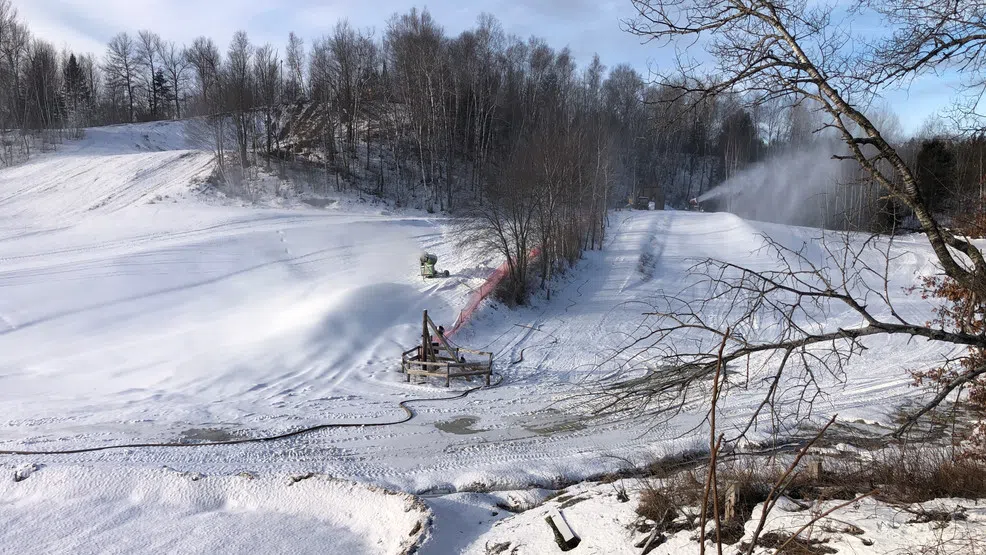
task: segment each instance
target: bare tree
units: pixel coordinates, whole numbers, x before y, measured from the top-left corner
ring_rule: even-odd
[[[864,241],[861,246],[843,237],[844,244],[825,245],[821,260],[767,239],[767,246],[781,263],[779,267],[765,272],[709,259],[695,268],[695,278],[707,286],[703,297],[668,295],[650,315],[658,320],[633,348],[662,370],[620,385],[608,408],[638,404],[670,411],[683,405],[670,402],[712,375],[715,359],[710,347],[722,338],[721,329],[764,330],[730,345],[723,358],[727,364],[752,364],[769,373],[761,406],[751,418],[748,430],[765,407],[776,409],[780,392],[795,393],[785,408],[803,416],[817,396],[822,395],[821,372],[839,379],[844,362],[864,349],[867,338],[879,335],[913,337],[981,350],[986,347],[986,337],[942,324],[909,321],[896,310],[886,277],[894,256],[886,240]],[[872,51],[868,66],[899,69],[860,76],[858,52],[842,47],[851,37],[833,23],[832,8],[795,0],[634,0],[639,17],[627,23],[631,31],[650,40],[681,45],[705,49],[714,61],[715,79],[695,75],[691,58],[681,57],[677,73],[663,75],[661,84],[680,98],[691,95],[708,98],[741,92],[752,105],[778,98],[813,101],[826,116],[823,126],[835,132],[849,153],[835,158],[856,162],[876,184],[914,214],[930,244],[945,275],[977,298],[986,298],[986,261],[978,246],[939,223],[917,185],[916,175],[876,121],[862,111],[887,75],[908,75],[935,68],[936,55],[918,57],[909,65],[885,56],[889,51]],[[986,374],[986,365],[976,364],[954,374],[914,417],[936,407],[950,392]],[[847,327],[825,319],[836,305],[856,315],[861,324]],[[973,36],[962,45],[978,44]],[[683,343],[681,334],[694,336]]]
[[[225,105],[226,109],[231,115],[235,130],[241,167],[245,168],[249,165],[248,148],[250,141],[252,120],[250,113],[254,106],[252,72],[251,62],[254,50],[245,31],[237,31],[234,35],[227,52],[227,57],[222,71]]]
[[[161,52],[164,71],[169,80],[174,97],[175,119],[181,119],[181,106],[187,86],[192,65],[189,60],[185,49],[178,47],[173,41],[162,45]]]
[[[257,102],[264,112],[265,150],[268,157],[267,161],[269,166],[269,157],[273,148],[273,139],[275,135],[273,116],[273,110],[276,104],[280,101],[281,83],[279,72],[280,63],[275,49],[270,44],[266,44],[257,49],[254,55],[254,80],[256,84]]]
[[[60,93],[62,89],[62,79],[56,49],[48,42],[36,39],[31,44],[27,56],[24,79],[26,126],[31,129],[42,130],[55,128],[61,124],[63,114],[60,104]]]
[[[665,84],[682,92],[697,92],[704,95],[718,95],[735,90],[745,90],[756,102],[778,97],[811,98],[830,118],[824,125],[835,129],[848,148],[850,157],[866,169],[879,184],[914,213],[928,238],[946,274],[968,288],[986,296],[986,261],[979,249],[941,226],[929,211],[918,190],[913,172],[875,125],[858,106],[870,100],[873,92],[869,81],[856,77],[854,60],[839,47],[849,38],[831,24],[831,7],[808,7],[805,1],[745,0],[633,0],[640,17],[629,23],[631,32],[656,40],[669,41],[711,35],[706,47],[717,63],[718,80],[704,82],[684,73]],[[971,268],[959,259],[963,255],[970,259]],[[885,159],[889,169],[883,169],[877,163]]]
[[[212,39],[204,37],[198,37],[193,42],[192,46],[186,50],[186,57],[195,71],[199,91],[200,113],[211,113],[219,109],[218,103],[220,96],[220,77],[221,55]]]
[[[879,42],[872,54],[864,60],[865,75],[870,84],[884,87],[890,84],[898,84],[928,73],[934,73],[949,69],[957,71],[963,78],[964,93],[957,104],[959,124],[967,131],[980,132],[986,128],[986,117],[981,100],[986,92],[986,2],[980,0],[857,0],[857,10],[871,9],[883,16],[894,31],[891,36]]]
[[[3,62],[0,66],[0,109],[2,113],[0,120],[0,131],[4,131],[14,126],[18,114],[17,105],[18,75],[20,51],[26,41],[18,37],[20,25],[17,21],[17,12],[9,0],[0,0],[0,50],[2,48]]]
[[[526,144],[515,149],[513,161],[486,184],[486,201],[469,212],[460,231],[463,244],[475,248],[499,253],[505,258],[509,272],[502,293],[503,300],[508,303],[523,303],[529,295],[529,253],[536,241],[538,208],[537,201],[537,187],[533,172],[537,171],[537,158]]]
[[[103,91],[103,76],[98,63],[92,54],[84,54],[78,57],[79,66],[84,76],[84,83],[87,88],[86,95],[89,104],[88,109],[90,114],[94,121],[90,122],[90,125],[99,123],[101,117],[97,112],[97,108],[101,99]]]
[[[412,9],[409,13],[392,17],[388,24],[385,41],[389,59],[388,64],[395,75],[398,99],[406,106],[408,131],[415,143],[419,180],[433,201],[441,202],[443,198],[439,190],[438,145],[441,135],[441,112],[445,81],[442,77],[443,47],[443,31],[428,11]]]
[[[286,54],[286,60],[288,68],[288,74],[285,79],[285,98],[289,101],[294,101],[298,100],[304,96],[305,72],[305,59],[304,41],[293,32],[290,32],[289,37]]]
[[[126,33],[120,33],[113,38],[109,44],[104,66],[108,80],[125,91],[128,110],[128,122],[135,122],[135,102],[134,91],[137,83],[140,60],[137,43]]]
[[[346,147],[352,155],[356,155],[357,126],[362,113],[365,90],[375,68],[376,58],[376,48],[369,35],[355,30],[345,21],[340,21],[328,41],[331,56],[329,69],[336,99],[335,103],[340,109],[342,122],[346,125]]]
[[[150,31],[142,30],[138,32],[137,52],[141,83],[147,96],[147,102],[151,120],[158,119],[159,115],[159,91],[155,84],[155,80],[162,65],[162,42],[160,36]]]

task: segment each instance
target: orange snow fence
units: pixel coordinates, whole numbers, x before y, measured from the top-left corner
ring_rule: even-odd
[[[506,261],[501,266],[496,269],[478,289],[473,292],[466,306],[460,313],[450,331],[446,332],[445,336],[450,336],[458,331],[471,317],[485,298],[489,296],[509,273],[509,267]],[[529,254],[529,260],[532,260],[538,256],[541,251],[537,248],[533,248]]]

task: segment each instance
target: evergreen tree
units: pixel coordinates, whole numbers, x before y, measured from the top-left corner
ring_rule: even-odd
[[[923,142],[916,160],[916,176],[919,189],[924,200],[933,211],[938,211],[945,208],[946,200],[954,194],[955,190],[956,162],[954,155],[946,142],[937,138]]]
[[[79,108],[85,106],[88,101],[88,88],[86,77],[75,55],[71,54],[63,70],[64,75],[63,77],[64,81],[65,95],[68,108],[73,113],[78,112]]]
[[[154,75],[152,84],[153,90],[152,96],[159,101],[157,107],[157,112],[151,115],[156,119],[161,119],[166,117],[170,117],[168,113],[172,104],[174,99],[172,90],[168,79],[165,75],[163,69],[158,69]]]

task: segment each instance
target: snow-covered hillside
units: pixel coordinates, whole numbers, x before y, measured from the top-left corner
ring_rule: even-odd
[[[160,122],[137,126],[123,125],[86,130],[84,140],[69,141],[60,146],[57,153],[38,156],[24,164],[3,170],[0,178],[0,237],[7,239],[31,232],[59,228],[136,205],[181,195],[187,192],[192,181],[204,179],[212,171],[211,155],[193,148],[186,139],[182,124]]]
[[[461,250],[445,221],[433,217],[395,215],[367,210],[284,210],[214,205],[183,193],[208,170],[209,154],[185,149],[180,123],[91,129],[84,140],[0,174],[0,286],[5,294],[0,299],[0,439],[6,447],[69,448],[142,440],[180,440],[206,429],[211,436],[253,436],[327,422],[374,422],[401,418],[397,400],[446,396],[445,388],[404,383],[397,371],[400,348],[415,342],[423,308],[448,326],[495,262]],[[502,385],[455,402],[417,403],[418,418],[393,428],[329,430],[275,444],[178,450],[125,451],[98,455],[99,460],[231,471],[262,468],[274,453],[288,469],[322,471],[417,491],[488,485],[517,486],[588,474],[612,466],[611,453],[640,457],[677,450],[690,443],[673,428],[641,436],[646,426],[624,422],[595,427],[575,421],[558,406],[638,325],[644,301],[681,287],[685,271],[695,258],[716,257],[756,266],[770,265],[770,257],[756,250],[763,232],[791,245],[815,239],[818,231],[746,222],[728,214],[613,213],[608,249],[589,254],[548,303],[512,311],[488,303],[456,339],[462,344],[494,351]],[[860,362],[861,370],[830,402],[844,417],[882,421],[912,389],[905,369],[933,363],[937,353],[909,347],[907,359],[895,355],[895,345],[878,345]],[[905,284],[915,273],[929,270],[922,244],[897,243],[909,256],[898,260],[894,274]],[[421,280],[415,262],[421,249],[436,251],[454,276],[446,280]],[[156,202],[165,190],[179,202]]]
[[[501,384],[456,400],[438,400],[479,384],[407,384],[398,372],[400,351],[417,341],[422,309],[447,327],[498,262],[492,254],[463,251],[448,220],[424,214],[396,214],[363,205],[341,203],[342,208],[290,210],[215,204],[189,192],[211,172],[211,156],[188,145],[181,124],[160,123],[87,130],[86,138],[0,174],[0,449],[51,450],[151,441],[184,441],[261,436],[332,422],[370,423],[402,419],[397,402],[418,397],[411,422],[389,427],[329,429],[276,442],[211,447],[125,449],[77,455],[3,457],[6,464],[82,465],[137,473],[164,465],[180,470],[224,475],[316,472],[416,492],[549,485],[692,447],[705,440],[687,415],[663,428],[646,421],[584,422],[569,411],[568,399],[597,374],[596,365],[635,334],[647,301],[664,292],[681,290],[693,259],[713,257],[765,268],[774,260],[759,248],[762,232],[787,245],[815,244],[819,231],[747,222],[730,215],[671,212],[613,212],[607,249],[591,253],[559,283],[550,300],[512,311],[488,301],[455,339],[459,344],[494,351]],[[845,383],[832,379],[819,406],[849,420],[889,422],[895,409],[916,391],[906,370],[931,366],[942,354],[922,343],[876,342],[851,366]],[[892,284],[897,290],[931,268],[926,244],[915,239],[896,241]],[[453,276],[444,280],[421,280],[416,256],[427,248]],[[730,398],[728,415],[740,419],[757,400],[753,391]],[[924,301],[902,295],[898,309],[913,315],[928,313]],[[849,315],[833,313],[832,318],[853,325]]]

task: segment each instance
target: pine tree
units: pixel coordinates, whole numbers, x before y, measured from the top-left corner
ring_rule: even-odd
[[[67,107],[71,114],[77,114],[89,104],[89,93],[90,87],[88,86],[87,79],[75,55],[71,54],[63,70],[64,90]]]
[[[931,209],[935,211],[945,208],[946,202],[955,192],[956,159],[946,142],[940,139],[934,139],[922,143],[921,150],[917,153],[916,168],[916,176],[921,196]]]
[[[170,84],[162,69],[158,69],[155,74],[152,82],[153,92],[152,96],[159,101],[157,113],[153,114],[155,119],[161,119],[169,116],[167,113],[172,105],[174,99]]]

